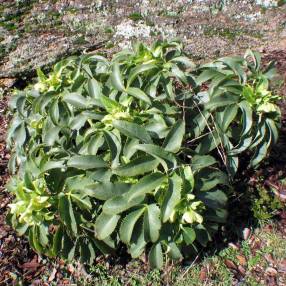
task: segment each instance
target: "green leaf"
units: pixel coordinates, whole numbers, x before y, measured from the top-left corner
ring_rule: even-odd
[[[222,120],[221,121],[219,125],[224,133],[225,131],[226,133],[228,126],[232,123],[236,116],[238,111],[238,106],[236,105],[228,105],[223,112]]]
[[[218,184],[223,185],[229,185],[229,183],[228,176],[223,172],[219,170],[213,170],[209,168],[207,169],[203,169],[197,173],[195,175],[195,180],[196,184],[195,186],[196,190],[201,191],[207,191],[217,186]]]
[[[23,146],[26,139],[27,133],[26,135],[26,130],[25,125],[26,124],[22,123],[15,128],[14,132],[14,136],[13,136],[15,141],[17,145],[21,147]]]
[[[67,162],[67,166],[79,169],[85,170],[97,168],[103,168],[108,167],[108,164],[104,160],[97,156],[93,155],[78,155],[71,157]]]
[[[112,234],[116,227],[119,219],[120,219],[120,216],[118,215],[110,215],[103,212],[97,217],[95,224],[96,239],[97,238],[100,240],[102,240],[106,238],[111,234]]]
[[[130,201],[136,198],[151,192],[162,184],[166,178],[164,174],[157,172],[149,175],[147,175],[140,179],[136,184],[132,185],[132,186],[129,191],[126,195],[129,197],[128,201]]]
[[[54,126],[56,127],[49,128],[46,133],[45,135],[43,132],[43,142],[48,146],[53,146],[55,143],[59,138],[59,133],[61,129],[60,127]]]
[[[210,101],[205,104],[205,108],[208,110],[212,110],[217,108],[233,104],[238,103],[239,99],[239,97],[234,95],[226,94],[222,94],[222,95],[214,97],[211,98]]]
[[[203,70],[202,72],[196,80],[197,85],[201,85],[201,84],[210,80],[219,75],[223,75],[223,74],[219,72],[214,69],[208,69],[210,68]]]
[[[64,101],[70,104],[75,107],[80,109],[84,109],[88,107],[89,105],[88,99],[79,94],[79,93],[74,92],[72,93],[66,94],[63,98]]]
[[[111,131],[104,131],[104,136],[107,143],[109,147],[111,154],[112,163],[111,167],[114,168],[116,168],[119,164],[119,159],[121,151],[121,142],[120,137],[113,132]]]
[[[200,192],[197,194],[197,198],[201,200],[207,206],[214,209],[220,208],[224,208],[226,206],[228,198],[227,197],[224,192],[223,192],[220,190],[216,190],[212,191],[204,192]]]
[[[69,197],[62,193],[60,193],[59,196],[59,205],[58,205],[60,216],[64,225],[68,226],[67,227],[70,231],[72,233],[75,235],[77,235],[77,225],[71,201]]]
[[[144,228],[143,224],[136,224],[137,228],[136,226],[133,232],[132,239],[130,246],[128,250],[132,257],[133,258],[138,258],[143,252],[147,243],[145,240],[144,235]]]
[[[96,99],[100,99],[101,95],[101,88],[97,80],[93,78],[88,80],[88,92],[91,97]]]
[[[209,155],[195,155],[192,159],[192,168],[193,172],[199,171],[199,170],[204,168],[207,167],[211,166],[217,163],[216,159],[213,157]]]
[[[62,247],[62,255],[66,260],[71,261],[75,258],[74,257],[77,241],[74,242],[67,234],[67,233],[64,232],[64,235],[62,241],[63,246]]]
[[[131,239],[135,224],[137,222],[144,212],[144,208],[141,208],[128,214],[123,220],[120,227],[119,232],[120,237],[121,241],[127,244],[129,244]]]
[[[175,207],[179,202],[181,198],[182,182],[183,184],[181,177],[179,177],[175,172],[174,174],[169,180],[169,187],[165,194],[162,206],[162,220],[164,223],[168,221]]]
[[[38,228],[39,230],[39,241],[41,244],[41,245],[45,247],[49,243],[48,234],[49,234],[48,227],[42,224],[41,225],[40,224]]]
[[[96,155],[98,151],[98,150],[104,143],[104,139],[102,133],[98,133],[100,134],[93,135],[90,140],[88,144],[88,151],[89,155]]]
[[[160,215],[160,211],[159,207],[155,204],[150,204],[152,205],[148,205],[145,211],[144,218],[144,230],[145,240],[153,242],[157,241],[159,237],[161,225]]]
[[[113,173],[120,176],[127,177],[131,177],[146,174],[144,173],[150,172],[156,169],[159,163],[159,161],[153,157],[148,155],[144,155],[144,156],[139,157],[124,165],[120,166],[113,170]]]
[[[208,232],[204,226],[202,225],[197,225],[195,230],[196,234],[196,240],[204,247],[206,247],[208,243],[211,239],[211,238]]]
[[[53,123],[53,124],[57,125],[59,121],[59,111],[58,100],[54,100],[52,104],[50,106],[49,112],[51,119]]]
[[[178,120],[173,126],[169,132],[163,144],[164,149],[168,151],[173,152],[175,153],[179,151],[185,134],[185,122],[182,120]]]
[[[133,200],[129,200],[129,196],[126,195],[128,194],[124,194],[120,196],[116,196],[106,201],[103,206],[103,212],[107,214],[113,215],[118,214],[127,210],[142,203],[144,200],[145,196],[143,196],[135,197]]]
[[[125,89],[124,84],[120,70],[118,63],[115,62],[113,65],[113,67],[111,77],[111,82],[114,88],[118,90],[119,91],[124,91]]]
[[[114,100],[106,96],[102,95],[100,98],[101,102],[108,113],[112,113],[111,114],[125,110],[124,109],[124,108],[121,104]]]
[[[156,268],[161,269],[163,266],[163,254],[162,250],[161,243],[158,243],[153,245],[149,253],[149,261],[151,268]]]
[[[63,235],[64,231],[63,233],[63,228],[60,224],[57,229],[55,235],[54,233],[53,241],[52,250],[54,255],[57,256],[60,252],[62,248],[62,243]]]
[[[135,123],[126,121],[124,120],[113,120],[112,125],[127,137],[132,138],[138,139],[145,143],[152,143],[152,140],[145,128]]]
[[[97,183],[90,185],[86,186],[85,190],[88,195],[95,198],[99,200],[108,200],[114,197],[119,196],[129,191],[130,189],[130,184],[118,182],[113,183],[109,182],[104,182],[102,183]]]
[[[46,172],[53,169],[61,169],[65,167],[65,161],[61,160],[56,161],[50,160],[49,160],[43,164],[40,168],[42,173]]]
[[[196,67],[195,63],[188,58],[188,57],[183,56],[179,56],[174,58],[170,61],[172,62],[176,62],[181,63],[187,67],[188,68],[192,68],[192,69]]]
[[[139,65],[134,68],[130,71],[128,80],[127,84],[128,88],[134,80],[140,73],[145,73],[143,72],[149,71],[153,69],[157,68],[157,65],[152,63],[148,64],[145,64]]]
[[[150,144],[140,144],[135,147],[138,150],[140,150],[158,159],[163,166],[166,172],[168,171],[168,168],[176,168],[177,164],[176,160],[173,154],[167,151],[161,147],[156,145]]]
[[[167,253],[169,257],[173,260],[179,260],[183,258],[183,257],[180,250],[175,242],[172,242],[168,243]]]
[[[128,94],[136,98],[145,102],[150,105],[151,105],[151,101],[149,97],[146,94],[146,93],[141,90],[141,89],[133,87],[128,87],[126,91]]]
[[[239,103],[239,106],[243,114],[242,123],[243,121],[243,128],[240,136],[242,137],[243,136],[247,134],[250,130],[252,126],[253,121],[252,120],[252,110],[250,106],[247,102],[248,101],[243,101]]]
[[[183,232],[183,237],[186,244],[189,245],[193,244],[194,240],[195,242],[196,237],[196,233],[193,228],[188,227],[184,227],[182,228]]]

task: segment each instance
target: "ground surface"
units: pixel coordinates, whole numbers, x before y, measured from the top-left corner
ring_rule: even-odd
[[[152,42],[156,39],[164,39],[179,38],[184,42],[186,49],[195,59],[203,60],[220,56],[243,52],[248,48],[259,48],[276,49],[286,44],[286,6],[277,7],[278,0],[246,0],[242,1],[226,0],[145,0],[141,1],[131,0],[106,1],[78,0],[69,1],[63,0],[2,0],[0,7],[0,78],[11,78],[30,74],[39,66],[45,66],[64,56],[78,52],[99,49],[110,54],[119,48],[130,45],[132,41],[141,40]]]
[[[77,263],[65,265],[62,261],[50,261],[44,257],[39,257],[29,247],[25,239],[19,237],[5,222],[11,197],[5,190],[5,185],[8,179],[7,168],[9,153],[5,145],[5,136],[9,120],[7,100],[13,84],[25,83],[25,77],[33,76],[33,72],[37,66],[45,66],[64,56],[88,49],[99,49],[110,54],[120,46],[128,46],[134,38],[149,42],[158,37],[179,37],[184,41],[187,51],[192,54],[197,61],[202,61],[222,55],[241,53],[249,47],[263,51],[264,63],[275,60],[281,76],[276,80],[273,89],[286,97],[286,7],[268,7],[257,5],[253,1],[167,1],[143,1],[139,7],[138,1],[34,1],[20,0],[18,1],[2,1],[0,8],[0,86],[4,95],[0,97],[0,285],[68,285],[72,283],[76,285],[212,285],[286,285],[286,213],[282,211],[276,213],[269,209],[265,210],[266,214],[275,215],[270,222],[264,219],[262,224],[255,226],[249,202],[254,197],[259,199],[264,191],[275,193],[282,206],[285,205],[286,191],[283,181],[286,176],[286,108],[285,99],[280,100],[283,116],[280,140],[269,158],[260,169],[247,175],[248,179],[244,183],[249,191],[249,198],[232,201],[230,206],[232,219],[207,250],[202,252],[195,261],[185,261],[184,266],[172,265],[161,271],[150,271],[143,261],[130,262],[120,259],[98,257],[96,265],[90,269],[86,269]],[[276,1],[259,1],[270,4]],[[224,2],[226,6],[219,6]]]

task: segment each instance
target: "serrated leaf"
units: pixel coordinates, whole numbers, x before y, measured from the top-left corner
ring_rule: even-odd
[[[177,205],[181,198],[182,183],[183,183],[181,178],[175,173],[169,180],[169,187],[165,194],[163,202],[161,212],[162,210],[162,220],[164,223],[168,221],[176,205]]]
[[[124,165],[120,166],[113,170],[113,173],[120,176],[127,177],[131,177],[146,174],[144,173],[150,172],[156,169],[159,163],[159,161],[153,157],[148,155],[144,155],[135,159]]]
[[[120,196],[116,196],[108,200],[104,203],[103,208],[104,213],[112,215],[118,214],[127,210],[137,205],[141,204],[144,200],[145,196],[140,196],[136,197],[132,200],[129,200],[129,195],[128,197],[126,193],[125,194]]]
[[[89,155],[96,155],[98,151],[98,150],[104,143],[104,139],[102,134],[100,132],[99,134],[93,135],[90,140],[88,144],[87,150],[88,150]]]
[[[223,172],[219,170],[213,170],[209,168],[207,169],[203,169],[197,173],[196,172],[195,178],[196,184],[195,186],[196,190],[201,191],[207,191],[215,187],[219,184],[224,185],[229,185],[229,183],[228,176]]]
[[[153,242],[157,241],[159,237],[159,233],[161,226],[160,214],[160,210],[159,207],[155,204],[150,204],[152,205],[148,205],[145,211],[144,216],[144,233],[145,239],[146,241],[151,240],[149,241]]]
[[[115,62],[113,65],[112,73],[111,76],[111,80],[113,87],[119,91],[124,91],[125,89],[124,84],[120,70],[118,63]]]
[[[106,96],[102,95],[101,94],[100,100],[104,107],[107,112],[112,114],[113,113],[119,112],[124,110],[124,108],[121,104],[114,100]]]
[[[205,108],[208,110],[212,110],[217,108],[233,104],[238,103],[239,99],[239,97],[234,95],[226,94],[222,94],[222,95],[211,98],[210,101],[205,104]]]
[[[223,112],[222,117],[222,119],[219,125],[224,133],[227,129],[231,123],[232,123],[236,116],[238,111],[238,106],[236,105],[229,105],[231,106],[227,106]]]
[[[183,56],[179,56],[174,58],[170,61],[172,62],[176,62],[181,63],[187,67],[188,68],[194,68],[196,67],[195,63],[188,58],[189,57]]]
[[[162,250],[161,243],[158,243],[153,245],[149,253],[149,261],[151,268],[156,268],[161,269],[163,266],[163,254]]]
[[[201,200],[207,206],[214,209],[219,208],[223,208],[226,206],[228,198],[224,192],[220,190],[216,190],[212,191],[204,192],[200,192],[197,194],[197,198]]]
[[[77,224],[76,222],[72,204],[70,198],[65,195],[66,194],[61,193],[59,196],[59,205],[58,205],[60,216],[64,225],[68,226],[67,227],[73,235],[77,235]]]
[[[184,240],[187,245],[190,245],[195,241],[196,237],[196,233],[193,228],[188,227],[184,227],[182,228],[183,232],[183,236]]]
[[[161,147],[156,145],[150,144],[138,144],[135,148],[138,150],[140,150],[158,159],[166,171],[168,171],[168,168],[176,168],[177,164],[176,160],[173,154],[167,151]]]
[[[62,243],[63,235],[64,231],[63,233],[63,228],[61,225],[57,228],[56,232],[53,237],[53,241],[52,250],[54,255],[57,256],[60,252],[62,248]]]
[[[72,93],[66,94],[63,98],[64,101],[68,103],[77,108],[84,109],[88,107],[89,106],[89,102],[87,98],[83,97],[81,94],[74,92]]]
[[[116,227],[119,219],[120,219],[120,216],[118,215],[110,215],[103,212],[97,217],[95,224],[96,239],[102,240],[106,238],[111,234],[112,234]]]
[[[213,157],[209,155],[196,155],[192,157],[192,168],[193,172],[199,171],[199,170],[204,168],[207,167],[211,166],[217,163],[216,159]]]
[[[150,105],[151,105],[151,101],[149,97],[147,96],[145,92],[138,88],[132,87],[128,87],[126,91],[128,94],[132,96],[149,104]]]
[[[127,244],[129,244],[131,239],[135,224],[137,222],[144,212],[144,208],[141,208],[128,214],[123,220],[120,227],[119,232],[120,237],[121,241]]]
[[[166,178],[164,174],[157,172],[149,175],[147,175],[140,179],[136,184],[132,185],[132,186],[126,196],[128,196],[128,201],[130,201],[138,197],[146,194],[151,192],[162,184]]]
[[[145,240],[144,235],[144,227],[142,223],[140,225],[136,224],[136,226],[133,232],[132,239],[128,251],[132,257],[133,258],[138,258],[144,251],[145,247],[147,243]]]
[[[119,163],[119,159],[121,151],[121,142],[120,137],[113,132],[111,131],[104,131],[104,136],[107,143],[109,147],[111,154],[112,164],[112,168],[116,168],[117,167]]]
[[[176,153],[177,152],[180,150],[184,135],[185,135],[185,122],[182,120],[178,120],[173,126],[169,132],[163,144],[164,149],[168,151]]]
[[[138,75],[147,71],[149,71],[153,69],[157,68],[157,65],[152,63],[148,64],[145,64],[139,65],[132,69],[130,72],[127,84],[127,86],[130,86],[131,84],[137,76]]]
[[[152,140],[145,128],[135,123],[126,121],[124,120],[113,120],[112,125],[127,137],[132,138],[138,139],[143,142],[146,143],[152,143]]]
[[[175,242],[171,242],[169,243],[168,244],[167,253],[169,257],[173,260],[179,260],[183,257],[180,250]]]
[[[85,190],[90,197],[93,197],[99,200],[104,200],[104,201],[123,194],[128,192],[130,189],[130,184],[118,182],[113,183],[109,182],[105,182],[101,183],[97,183],[86,186]]]
[[[67,162],[67,166],[79,169],[85,170],[97,168],[103,168],[108,167],[108,164],[104,160],[97,156],[93,155],[78,155],[71,157]]]
[[[101,95],[101,88],[97,80],[93,78],[88,80],[88,92],[91,97],[97,99],[99,99]]]

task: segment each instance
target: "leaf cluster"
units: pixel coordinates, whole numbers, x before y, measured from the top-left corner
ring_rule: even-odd
[[[272,143],[276,142],[278,136],[279,110],[275,103],[276,98],[268,91],[268,83],[272,70],[260,71],[260,54],[249,51],[245,57],[225,57],[208,64],[197,66],[184,54],[181,44],[174,42],[157,42],[151,48],[138,43],[131,51],[124,50],[109,60],[97,54],[88,54],[63,60],[55,65],[52,72],[47,76],[39,70],[37,83],[21,91],[17,91],[10,104],[15,115],[9,130],[8,141],[12,154],[9,164],[10,172],[14,174],[8,189],[17,196],[11,206],[11,222],[20,233],[28,235],[31,246],[38,252],[51,256],[60,256],[69,260],[79,256],[82,262],[93,263],[97,252],[106,254],[115,252],[123,243],[132,257],[138,257],[145,251],[149,251],[149,260],[152,267],[162,267],[165,256],[177,260],[194,254],[201,245],[206,246],[213,234],[227,218],[227,197],[231,190],[231,182],[237,172],[240,154],[251,154],[250,165],[255,166],[265,157]]]

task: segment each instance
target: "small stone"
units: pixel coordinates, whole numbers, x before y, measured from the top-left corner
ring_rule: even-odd
[[[277,274],[277,270],[276,269],[272,267],[268,267],[265,272],[266,272],[267,275],[272,276],[276,276]]]
[[[249,228],[244,228],[243,233],[243,239],[246,240],[250,237],[251,231]]]

